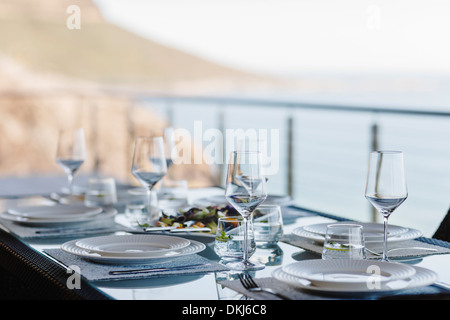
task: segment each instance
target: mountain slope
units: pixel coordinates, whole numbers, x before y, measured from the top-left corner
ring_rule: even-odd
[[[167,84],[176,81],[186,81],[212,78],[257,79],[257,77],[212,63],[192,55],[156,43],[127,31],[103,20],[92,2],[88,0],[79,1],[67,0],[45,2],[33,0],[5,0],[0,7],[3,13],[0,17],[0,52],[10,57],[34,71],[54,73],[91,81],[113,84]],[[66,12],[67,6],[77,3],[81,10],[81,29],[70,30],[66,25],[66,19],[70,16]],[[35,4],[41,2],[41,7]]]

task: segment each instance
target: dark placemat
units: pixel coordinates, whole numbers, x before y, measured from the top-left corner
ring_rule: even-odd
[[[93,281],[105,281],[129,279],[156,278],[178,275],[184,275],[203,274],[212,272],[229,270],[225,266],[216,262],[210,260],[197,254],[190,255],[169,260],[155,262],[151,264],[133,265],[114,265],[97,263],[81,257],[67,253],[59,249],[45,249],[44,252],[66,266],[76,271],[80,270],[81,275],[87,279]],[[164,268],[179,267],[184,265],[187,269],[143,273],[112,275],[108,273],[114,270],[131,270],[153,268]]]

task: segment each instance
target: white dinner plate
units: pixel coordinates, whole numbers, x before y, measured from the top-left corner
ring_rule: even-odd
[[[405,264],[378,261],[358,260],[340,259],[328,260],[317,259],[313,260],[308,260],[292,263],[283,267],[283,271],[293,276],[310,281],[314,286],[319,287],[346,289],[356,289],[367,288],[368,283],[376,280],[381,286],[385,286],[387,282],[404,279],[413,276],[416,272],[413,267]]]
[[[100,207],[88,207],[83,204],[57,204],[53,205],[46,205],[26,206],[22,206],[9,209],[8,213],[12,215],[26,218],[35,219],[54,219],[69,220],[75,218],[86,217],[98,214],[104,210]]]
[[[126,265],[145,264],[157,262],[161,262],[180,257],[198,253],[202,251],[206,248],[206,245],[198,241],[190,240],[190,244],[186,247],[170,251],[161,252],[160,254],[149,257],[115,257],[104,255],[81,248],[75,245],[78,240],[72,240],[61,245],[61,248],[64,252],[78,256],[98,263],[116,265]]]
[[[366,241],[377,240],[383,240],[384,236],[384,225],[379,223],[362,223],[356,222],[354,223],[363,226],[363,230]],[[327,226],[331,223],[318,223],[320,224],[315,224],[304,226],[304,230],[313,233],[319,234],[324,236],[327,230]],[[388,237],[396,236],[407,232],[408,228],[403,227],[395,225],[388,225]],[[353,222],[344,221],[346,222],[337,222],[331,224],[348,224]]]
[[[97,214],[93,215],[83,216],[72,216],[65,219],[50,219],[52,218],[44,219],[37,219],[13,215],[6,211],[1,213],[0,214],[0,218],[17,223],[29,226],[38,227],[50,227],[63,226],[77,224],[85,223],[95,221],[106,219],[112,219],[116,214],[118,210],[111,208],[110,209],[106,209]]]
[[[81,239],[76,242],[75,245],[83,249],[87,249],[91,252],[96,252],[105,256],[128,257],[149,257],[159,255],[163,252],[172,251],[186,247],[190,244],[189,240],[179,237],[160,235],[117,235],[103,236]]]
[[[437,275],[434,271],[420,267],[414,266],[415,274],[410,277],[399,280],[394,280],[383,284],[383,286],[374,286],[376,285],[361,287],[356,289],[354,288],[337,288],[334,286],[326,286],[318,287],[308,280],[297,277],[285,272],[281,267],[273,271],[272,276],[276,279],[287,284],[295,287],[295,288],[321,292],[325,292],[347,294],[351,293],[366,294],[395,291],[400,290],[416,288],[427,286],[432,284],[438,279]]]
[[[389,237],[387,238],[388,243],[392,243],[415,239],[422,236],[424,234],[420,230],[407,228],[409,229],[404,233]],[[299,227],[294,229],[292,233],[302,238],[314,241],[318,243],[324,243],[324,236],[320,234],[307,231],[303,227]],[[367,248],[375,248],[380,246],[383,242],[383,238],[375,238],[364,242]]]

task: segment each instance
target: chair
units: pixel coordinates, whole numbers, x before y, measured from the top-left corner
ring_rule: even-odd
[[[90,284],[88,281],[81,277],[81,289],[69,289],[66,284],[67,276],[66,269],[59,264],[36,251],[12,235],[0,228],[0,299],[47,300],[63,299],[70,300],[111,300],[111,298]]]
[[[450,208],[448,212],[442,221],[438,228],[433,236],[433,238],[440,240],[450,242]]]

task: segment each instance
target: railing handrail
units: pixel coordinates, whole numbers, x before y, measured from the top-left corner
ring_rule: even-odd
[[[147,96],[141,96],[142,99],[151,100],[179,101],[186,102],[222,104],[233,104],[231,105],[243,104],[251,106],[270,107],[281,106],[286,108],[295,109],[331,110],[336,111],[354,112],[373,113],[399,114],[425,116],[450,117],[450,111],[428,111],[421,109],[404,109],[396,107],[392,107],[354,106],[338,104],[325,104],[304,102],[300,102],[280,100],[265,99],[245,98],[223,97],[201,96],[174,96],[164,95],[156,96],[151,95]]]
[[[225,120],[226,106],[253,107],[266,108],[281,108],[283,111],[280,115],[285,118],[285,138],[287,142],[285,162],[286,167],[284,180],[286,184],[286,191],[289,196],[295,197],[294,160],[296,145],[294,141],[294,131],[297,127],[295,123],[297,118],[294,112],[298,110],[312,111],[358,113],[368,115],[372,118],[371,122],[366,124],[370,127],[369,136],[369,151],[378,150],[382,147],[379,140],[379,122],[382,122],[382,118],[376,116],[383,115],[404,116],[442,118],[449,119],[450,115],[450,106],[441,110],[426,110],[427,108],[412,107],[404,106],[391,107],[387,106],[379,107],[360,105],[352,105],[302,102],[298,101],[269,98],[236,97],[218,96],[166,95],[141,95],[136,97],[137,102],[148,101],[151,108],[152,101],[161,102],[164,106],[169,124],[172,124],[175,119],[174,114],[178,107],[190,104],[201,105],[209,105],[213,107],[211,111],[219,113],[217,126],[222,132],[225,127]],[[216,181],[220,182],[225,173],[226,168],[223,165]],[[375,209],[372,207],[371,221],[376,222],[378,215]]]

